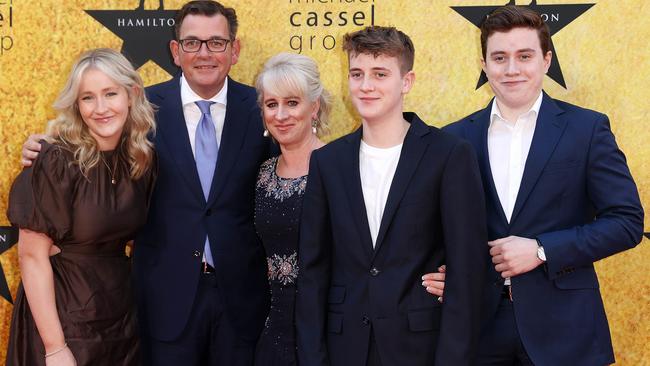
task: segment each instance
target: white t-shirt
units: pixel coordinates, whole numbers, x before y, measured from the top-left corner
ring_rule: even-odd
[[[403,144],[401,144],[388,148],[378,148],[367,145],[362,139],[360,146],[359,157],[359,166],[362,189],[368,220],[373,246],[375,246],[380,227],[383,214],[393,178],[399,161]]]

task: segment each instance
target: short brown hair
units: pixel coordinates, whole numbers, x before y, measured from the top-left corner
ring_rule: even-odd
[[[226,7],[219,2],[206,0],[198,0],[196,1],[190,1],[183,5],[183,7],[176,13],[174,28],[176,39],[180,40],[180,30],[182,23],[186,16],[191,15],[202,15],[210,17],[211,16],[221,14],[227,19],[229,30],[229,36],[231,41],[235,39],[238,26],[238,22],[235,9]]]
[[[351,33],[347,33],[344,37],[343,49],[348,53],[348,57],[361,54],[371,54],[374,58],[383,55],[393,57],[397,57],[400,65],[401,72],[404,74],[413,69],[414,59],[414,46],[410,38],[404,33],[398,30],[394,27],[374,26],[369,26],[361,30]]]
[[[512,5],[507,5],[496,9],[488,15],[481,25],[481,45],[483,58],[485,59],[487,51],[487,41],[489,36],[496,32],[507,32],[515,28],[529,28],[537,31],[540,45],[544,55],[550,50],[550,32],[548,27],[539,14],[527,7]]]

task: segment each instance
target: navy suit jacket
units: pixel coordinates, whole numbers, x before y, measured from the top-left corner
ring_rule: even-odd
[[[523,176],[511,219],[509,224],[501,206],[492,178],[487,146],[487,131],[490,124],[491,105],[443,129],[466,139],[474,146],[477,153],[486,196],[489,239],[494,240],[512,235],[538,239],[544,247],[547,262],[532,271],[512,278],[513,303],[517,326],[526,351],[535,365],[603,365],[613,363],[614,359],[608,325],[599,290],[599,285],[593,262],[633,247],[640,242],[643,229],[643,213],[637,189],[626,163],[625,157],[617,146],[606,115],[553,99],[544,94]],[[503,280],[495,270],[488,255],[489,268],[485,286],[486,326],[490,326],[499,302]]]
[[[207,203],[204,197],[191,148],[182,108],[179,78],[175,79],[147,88],[147,98],[158,107],[156,114],[157,130],[154,141],[159,165],[159,172],[152,199],[147,222],[137,237],[134,252],[134,269],[140,319],[144,333],[164,341],[172,340],[179,336],[188,320],[198,286],[205,236],[209,237],[220,293],[224,296],[227,315],[241,338],[255,340],[261,331],[268,309],[269,294],[264,250],[253,226],[254,188],[259,165],[269,156],[269,139],[263,138],[263,127],[254,89],[229,79],[225,120],[214,177]]]
[[[405,117],[411,124],[403,144],[399,161],[389,192],[375,248],[369,230],[359,171],[359,151],[362,129],[343,137],[312,153],[310,161],[309,180],[304,198],[299,250],[300,267],[296,309],[298,356],[301,365],[366,365],[371,328],[384,365],[470,365],[477,346],[480,327],[481,287],[485,269],[484,255],[487,237],[485,222],[485,206],[479,171],[474,152],[467,142],[425,124],[414,114],[406,112]],[[440,303],[421,286],[421,277],[444,263],[449,267],[444,303]]]

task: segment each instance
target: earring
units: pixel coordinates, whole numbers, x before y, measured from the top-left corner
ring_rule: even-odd
[[[270,135],[268,130],[266,129],[264,129],[263,136],[265,137],[269,137],[269,135]]]
[[[317,134],[317,127],[318,123],[317,119],[313,119],[312,122],[312,132],[313,134]]]

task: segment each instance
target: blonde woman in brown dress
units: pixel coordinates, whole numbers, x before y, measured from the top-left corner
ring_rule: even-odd
[[[133,297],[130,279],[130,262],[125,253],[126,244],[145,221],[149,198],[155,176],[155,154],[147,136],[154,131],[154,113],[144,94],[142,80],[129,62],[118,52],[106,48],[85,52],[74,65],[66,84],[54,105],[60,115],[48,125],[49,135],[58,136],[42,144],[42,149],[33,166],[25,169],[16,179],[11,189],[8,217],[12,224],[20,228],[18,250],[22,281],[18,292],[13,314],[6,365],[36,366],[103,365],[136,365],[140,363]]]

